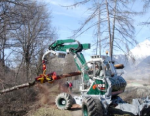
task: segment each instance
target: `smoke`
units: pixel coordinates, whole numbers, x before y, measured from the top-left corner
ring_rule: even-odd
[[[55,99],[58,94],[64,92],[69,93],[69,89],[67,85],[66,84],[66,80],[62,79],[63,80],[60,80],[52,84],[38,84],[36,85],[38,92],[37,101],[35,105],[36,108],[39,108],[45,105],[50,105],[54,106],[55,102]]]
[[[61,83],[60,81],[59,84],[58,90],[61,92],[69,93],[69,87],[66,82]]]
[[[50,96],[50,92],[48,87],[45,85],[39,84],[38,87],[40,93],[39,93],[38,97],[40,101],[38,101],[42,104],[47,104],[51,102]]]
[[[54,102],[54,98],[51,97],[52,92],[51,94],[50,89],[47,85],[43,84],[37,84],[36,86],[38,91],[37,100],[37,101],[34,105],[33,107],[36,109],[41,107],[45,105],[49,105],[53,103],[51,102]]]

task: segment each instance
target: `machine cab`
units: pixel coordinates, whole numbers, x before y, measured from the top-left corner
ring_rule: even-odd
[[[109,96],[113,94],[114,95],[121,93],[124,91],[126,84],[125,80],[120,76],[117,76],[116,69],[116,68],[113,61],[111,61],[109,56],[92,56],[92,59],[88,62],[86,63],[90,64],[89,69],[86,71],[85,71],[88,75],[90,79],[89,78],[89,82],[87,86],[83,86],[82,89],[82,90],[86,90],[86,94],[93,95],[105,95]],[[82,82],[86,85],[86,83]],[[109,88],[112,87],[112,89]]]
[[[115,67],[114,66],[112,60],[111,62],[108,56],[101,56],[103,57],[97,56],[92,56],[91,62],[90,60],[88,63],[90,66],[88,73],[90,77],[97,77],[102,78],[107,77],[111,77],[115,75],[116,75]]]

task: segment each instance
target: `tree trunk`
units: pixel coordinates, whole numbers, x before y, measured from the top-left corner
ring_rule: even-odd
[[[98,37],[97,37],[99,45],[99,54],[101,57],[101,44],[100,31],[100,27],[101,19],[100,15],[101,17],[100,4],[98,2],[98,9],[99,7],[98,12]]]
[[[1,55],[2,59],[1,58],[2,62],[2,65],[4,68],[5,64],[5,50],[6,38],[7,40],[6,35],[6,25],[5,12],[4,13],[4,23],[3,30],[2,43],[2,57]]]
[[[113,56],[113,50],[114,40],[115,30],[115,26],[116,14],[116,10],[117,0],[115,0],[114,15],[113,24],[113,28],[112,32],[113,30],[112,35],[112,40],[111,45],[112,43],[111,47],[112,45],[111,52],[111,59]]]
[[[108,25],[109,37],[109,41],[110,51],[109,49],[110,53],[109,52],[111,59],[112,61],[111,53],[112,49],[111,51],[112,48],[111,43],[111,31],[110,20],[109,13],[108,4],[107,0],[105,0],[106,4],[107,16],[108,21]]]
[[[35,85],[35,82],[31,83],[26,83],[19,85],[6,89],[0,91],[0,95],[1,94],[9,92],[20,89],[28,87]]]

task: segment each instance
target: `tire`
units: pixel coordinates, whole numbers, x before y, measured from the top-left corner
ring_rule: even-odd
[[[74,102],[73,100],[74,100],[70,94],[65,93],[61,93],[56,97],[55,102],[55,103],[58,109],[65,110],[66,110],[70,109]]]
[[[103,111],[102,104],[101,104],[99,99],[94,99],[91,97],[87,97],[83,99],[82,106],[82,115],[85,116],[103,116]]]
[[[72,104],[76,104],[76,100],[72,97]]]
[[[143,116],[150,116],[150,107],[149,107],[145,109],[141,112],[141,114]]]

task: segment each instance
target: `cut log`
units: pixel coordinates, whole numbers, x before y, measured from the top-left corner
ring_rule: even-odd
[[[19,85],[9,88],[1,90],[0,93],[1,94],[9,92],[20,89],[33,86],[38,82],[39,82],[41,81],[37,81],[35,80],[34,82],[30,83],[26,83]],[[60,79],[73,76],[81,75],[81,72],[73,72],[69,73],[60,75],[55,75],[57,76],[56,81],[58,79]],[[54,81],[56,80],[53,81],[52,80],[52,84]]]
[[[122,64],[117,64],[113,66],[117,69],[123,69],[124,67],[124,65]]]
[[[59,75],[58,76],[57,75],[58,79],[69,77],[81,75],[81,72],[71,72],[71,73]]]
[[[19,85],[9,88],[1,90],[0,93],[1,94],[9,92],[20,89],[33,86],[35,85],[35,81],[31,83],[26,83]]]

